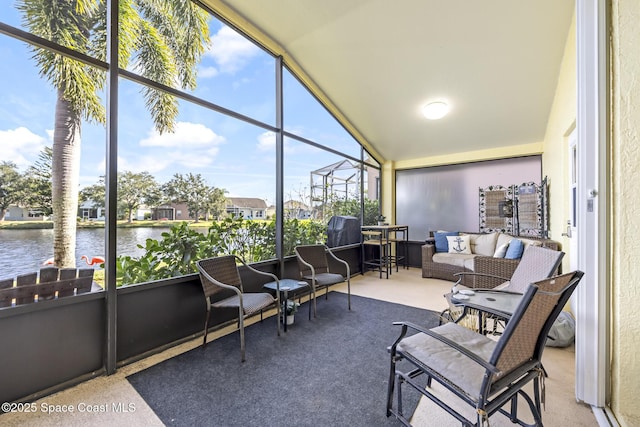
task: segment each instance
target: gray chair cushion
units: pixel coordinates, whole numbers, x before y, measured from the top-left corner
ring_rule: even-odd
[[[274,299],[272,295],[268,293],[243,293],[243,305],[244,313],[247,315],[257,312],[273,304],[274,303]],[[212,306],[217,308],[224,307],[231,307],[235,308],[239,307],[239,297],[236,295],[227,298],[212,304]]]
[[[480,394],[480,388],[486,369],[451,347],[436,339],[425,334],[419,333],[403,339],[398,345],[397,350],[419,360],[439,373],[475,401]],[[452,340],[488,361],[496,347],[496,341],[454,323],[448,323],[431,329],[433,331]]]
[[[334,273],[320,273],[315,275],[316,282],[316,286],[328,286],[339,283],[344,282],[345,280],[344,276]],[[303,277],[304,279],[311,280],[313,276],[309,275]]]

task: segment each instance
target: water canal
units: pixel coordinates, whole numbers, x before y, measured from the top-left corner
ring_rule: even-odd
[[[0,279],[9,278],[39,270],[44,262],[53,256],[53,229],[29,229],[25,230],[11,229],[0,229]],[[145,251],[137,247],[138,244],[144,246],[146,239],[150,238],[160,240],[162,232],[167,232],[167,228],[117,228],[117,255],[141,256]],[[77,266],[86,268],[87,264],[81,259],[82,255],[93,256],[104,256],[105,250],[105,228],[95,228],[93,229],[78,229],[76,240],[76,256]],[[94,268],[98,268],[97,264]]]

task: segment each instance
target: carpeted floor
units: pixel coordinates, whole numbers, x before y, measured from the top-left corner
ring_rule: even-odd
[[[352,295],[352,311],[347,311],[346,294],[332,292],[326,302],[323,297],[318,299],[318,318],[308,321],[306,304],[300,307],[294,324],[281,337],[277,337],[274,317],[246,328],[247,361],[240,363],[239,336],[236,332],[209,343],[205,350],[197,348],[127,377],[133,386],[166,425],[277,426],[291,425],[302,426],[332,425],[339,426],[372,426],[397,425],[397,421],[387,418],[385,412],[389,358],[386,348],[398,337],[400,328],[392,325],[392,321],[409,320],[430,327],[438,324],[435,312]],[[405,413],[411,413],[417,404],[417,398],[412,402],[405,401]]]

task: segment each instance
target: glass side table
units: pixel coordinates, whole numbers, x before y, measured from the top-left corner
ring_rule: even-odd
[[[476,310],[480,312],[489,314],[502,319],[508,321],[522,299],[523,294],[505,291],[498,291],[474,289],[472,294],[468,290],[467,293],[458,293],[451,295],[451,302],[455,305],[463,308],[463,313],[459,320],[468,314],[469,310]],[[480,333],[484,333],[484,316],[479,315],[478,318],[479,325],[478,325]]]
[[[286,312],[286,306],[289,295],[290,292],[293,296],[303,290],[309,288],[309,284],[307,282],[293,279],[282,279],[279,281],[280,287],[280,299],[282,308],[281,311],[282,318],[278,320],[283,322],[285,332],[287,331]],[[263,285],[263,288],[276,292],[277,290],[277,285],[275,281],[269,282]],[[311,308],[311,304],[309,304],[309,309]]]

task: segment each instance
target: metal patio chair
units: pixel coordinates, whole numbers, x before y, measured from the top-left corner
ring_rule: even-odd
[[[402,327],[400,335],[390,348],[390,367],[387,400],[387,416],[393,415],[405,425],[410,425],[410,415],[403,414],[402,399],[402,385],[407,384],[448,412],[465,426],[483,426],[494,413],[499,412],[509,417],[511,422],[527,425],[518,416],[518,396],[526,401],[533,416],[535,426],[542,426],[540,387],[544,391],[544,380],[541,360],[548,332],[582,277],[584,273],[577,271],[546,279],[529,285],[503,333],[497,341],[455,323],[449,323],[429,329],[424,328],[410,322],[394,322]],[[474,408],[476,413],[475,420],[470,420],[452,406],[459,406],[445,403],[443,396],[434,394],[433,381],[441,385],[455,400]],[[522,387],[533,382],[533,399]],[[394,394],[397,395],[397,405],[393,406]],[[407,337],[410,330],[418,332]]]
[[[311,299],[313,300],[313,310],[314,318],[316,315],[316,292],[318,288],[326,287],[325,299],[328,299],[329,286],[347,281],[348,295],[348,309],[351,310],[350,295],[350,268],[347,262],[339,258],[325,245],[321,244],[315,245],[299,245],[294,248],[298,262],[301,278],[308,282],[310,286]],[[346,272],[346,277],[338,273],[332,273],[329,269],[329,265],[327,253],[336,261],[344,265]],[[311,310],[309,313],[309,319],[311,319]]]
[[[241,361],[245,362],[244,320],[253,315],[260,314],[261,318],[264,310],[273,307],[277,308],[277,315],[280,320],[279,280],[275,275],[260,271],[246,264],[241,258],[234,255],[223,256],[200,260],[196,264],[198,268],[206,302],[206,314],[204,330],[203,349],[207,344],[208,323],[213,308],[238,308],[238,319],[241,347]],[[269,281],[275,281],[277,289],[274,297],[270,293],[260,292],[244,292],[238,268],[237,262],[239,262],[252,272],[269,277]],[[280,337],[280,321],[277,320],[277,333]]]

